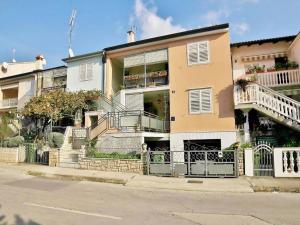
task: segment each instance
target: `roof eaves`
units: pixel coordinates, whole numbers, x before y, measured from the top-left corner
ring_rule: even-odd
[[[67,62],[75,61],[81,59],[88,58],[98,55],[102,55],[103,51],[96,51],[94,52],[88,53],[75,56],[66,58],[63,58],[62,61]]]
[[[104,48],[104,51],[110,51],[124,48],[131,47],[139,45],[151,43],[169,39],[176,38],[184,36],[207,32],[212,31],[218,30],[225,29],[229,28],[229,24],[227,23],[223,24],[206,27],[181,32],[165,35],[141,40],[129,43],[122,44]]]
[[[261,39],[249,41],[233,43],[232,42],[231,47],[250,46],[256,44],[261,45],[267,43],[276,43],[282,41],[286,41],[286,42],[294,40],[297,35],[291,35],[289,36],[277,37],[275,38]]]

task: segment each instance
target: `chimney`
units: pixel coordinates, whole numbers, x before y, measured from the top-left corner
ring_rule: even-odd
[[[44,65],[46,65],[46,61],[43,55],[39,55],[37,56],[36,57],[36,69],[38,70],[42,70]]]
[[[134,27],[131,27],[129,31],[127,33],[127,43],[130,43],[135,42],[135,36]]]

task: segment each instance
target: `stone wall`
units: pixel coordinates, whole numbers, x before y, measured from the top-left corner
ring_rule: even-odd
[[[10,148],[4,147],[6,148],[1,147],[0,150],[0,162],[14,163],[23,162],[25,161],[25,150],[24,146],[19,146],[21,147]]]
[[[238,172],[239,176],[241,176],[245,175],[244,168],[244,151],[240,149],[238,152]]]
[[[100,158],[81,158],[79,161],[79,165],[81,169],[97,170],[102,171],[119,172],[134,173],[143,174],[143,164],[141,160],[135,159],[120,159]]]

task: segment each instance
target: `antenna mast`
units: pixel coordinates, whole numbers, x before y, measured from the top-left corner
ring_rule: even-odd
[[[69,47],[68,52],[69,50],[69,57],[73,57],[74,55],[74,53],[71,47],[72,45],[72,34],[75,23],[76,15],[76,9],[74,9],[73,8],[72,13],[70,17],[69,24]]]

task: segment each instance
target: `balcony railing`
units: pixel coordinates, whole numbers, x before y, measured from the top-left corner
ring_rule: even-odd
[[[253,74],[249,74],[242,77],[247,77],[256,76],[257,80],[257,82],[261,85],[267,86],[270,87],[284,86],[293,85],[299,85],[300,83],[300,70],[298,69],[295,69],[291,70],[285,70],[268,72]]]
[[[168,84],[168,71],[164,70],[165,71],[159,71],[140,74],[128,75],[124,76],[124,88],[127,89],[134,88],[153,87],[157,86],[166,85]]]
[[[61,85],[63,86],[55,86],[44,88],[41,89],[42,94],[43,93],[47,93],[53,91],[60,90],[64,92],[66,89],[66,85]]]
[[[18,98],[6,98],[8,99],[3,99],[1,102],[1,107],[4,108],[16,107],[18,104]]]

